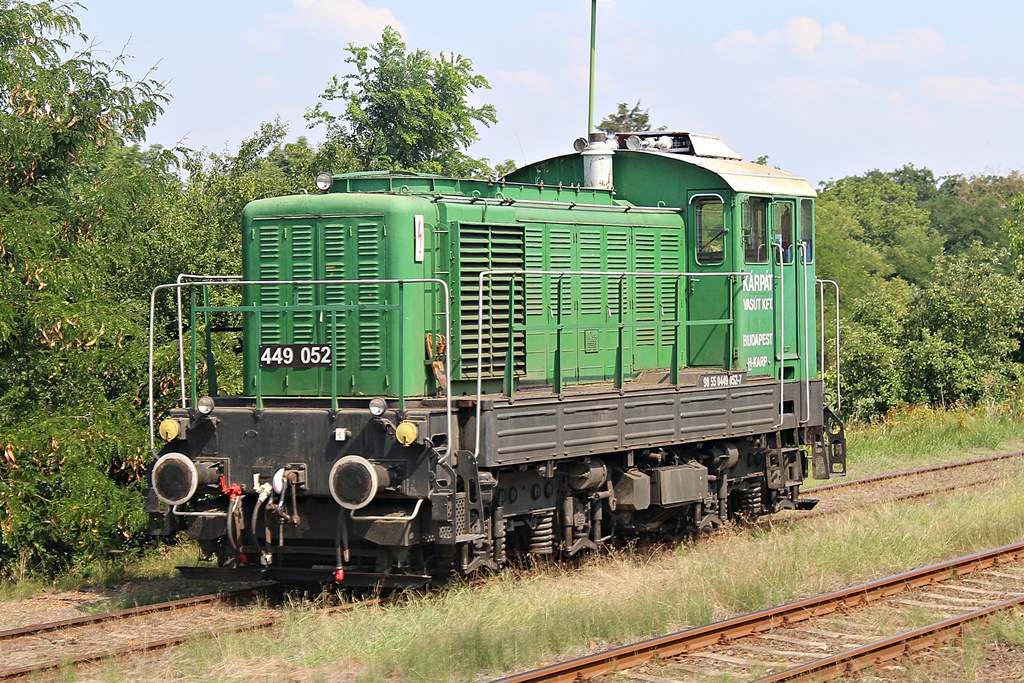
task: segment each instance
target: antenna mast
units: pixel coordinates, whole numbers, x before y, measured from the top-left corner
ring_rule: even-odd
[[[594,91],[595,69],[596,20],[597,10],[597,0],[592,0],[591,25],[590,64],[589,89],[589,104],[587,130],[588,134],[595,132],[593,125],[594,117]]]

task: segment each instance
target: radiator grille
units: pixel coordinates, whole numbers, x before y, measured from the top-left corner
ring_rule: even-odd
[[[510,281],[508,277],[496,277],[485,280],[483,293],[484,323],[483,334],[479,334],[478,313],[479,297],[478,286],[480,273],[486,270],[524,270],[524,230],[519,226],[461,225],[459,244],[461,266],[460,297],[461,328],[460,333],[462,372],[464,377],[476,377],[479,370],[483,377],[504,377],[509,344],[509,331],[512,324],[521,326],[525,323],[524,288],[523,277],[517,277],[515,281],[515,309],[509,310]],[[520,331],[513,335],[513,369],[516,374],[525,374],[525,334]],[[478,357],[482,340],[482,366],[477,368]]]

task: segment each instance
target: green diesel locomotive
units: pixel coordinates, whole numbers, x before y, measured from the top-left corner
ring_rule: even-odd
[[[576,153],[522,167],[499,181],[466,180],[404,172],[371,172],[317,177],[320,192],[250,202],[242,217],[242,278],[183,277],[162,289],[178,292],[182,358],[182,402],[154,429],[165,444],[155,454],[147,500],[155,534],[185,529],[224,574],[409,586],[448,573],[500,567],[520,556],[568,556],[630,536],[691,531],[806,504],[797,494],[810,469],[817,479],[846,473],[843,426],[827,404],[822,370],[821,299],[814,258],[814,190],[803,178],[742,160],[715,137],[657,132],[578,141]],[[240,396],[221,396],[216,377],[229,374],[214,351],[214,332],[225,327],[240,335]]]

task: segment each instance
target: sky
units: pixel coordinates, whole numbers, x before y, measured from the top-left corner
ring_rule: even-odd
[[[670,0],[598,0],[595,120],[615,111],[619,101],[649,109],[652,126],[717,136],[747,160],[767,155],[769,164],[805,177],[813,184],[877,169],[894,170],[908,164],[932,169],[936,174],[1003,174],[1024,170],[1024,51],[1019,48],[1024,6],[1019,0],[980,0],[970,4],[914,0],[808,1],[723,0],[699,3]],[[591,0],[520,0],[516,2],[445,0],[85,0],[77,13],[84,32],[112,55],[124,50],[133,57],[127,71],[140,78],[152,67],[173,98],[147,136],[148,143],[230,153],[263,122],[279,117],[289,125],[289,138],[323,139],[323,129],[307,130],[302,114],[314,105],[331,76],[348,74],[346,46],[376,43],[387,24],[399,30],[410,48],[464,55],[492,87],[473,94],[471,102],[495,104],[499,123],[481,130],[469,154],[498,162],[511,158],[520,165],[571,151],[574,139],[587,133]]]

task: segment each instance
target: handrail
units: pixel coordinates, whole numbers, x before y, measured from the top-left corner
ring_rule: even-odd
[[[315,280],[243,280],[234,276],[212,276],[208,279],[192,275],[180,275],[175,283],[159,285],[152,290],[150,299],[148,387],[150,446],[152,455],[156,458],[154,387],[155,325],[156,299],[158,292],[174,289],[180,302],[181,289],[188,288],[219,286],[288,286],[392,284],[398,285],[401,292],[406,284],[438,284],[443,292],[446,340],[451,340],[451,315],[449,289],[446,281],[435,278],[343,280],[339,279]],[[240,312],[255,312],[258,318],[262,311],[284,311],[303,310],[331,312],[333,329],[332,340],[332,376],[336,369],[333,350],[336,346],[336,311],[349,309],[368,310],[374,309],[389,310],[402,310],[403,300],[398,307],[388,304],[349,306],[327,305],[298,305],[202,306],[198,308],[207,312],[227,311]],[[445,387],[446,403],[445,446],[439,457],[446,458],[452,447],[451,431],[452,413],[451,381]],[[184,392],[184,360],[182,312],[179,306],[178,312],[180,365],[182,369],[182,408],[187,407]],[[332,377],[332,410],[337,408],[336,378]],[[451,378],[451,353],[445,353],[446,377]],[[257,389],[257,404],[262,405],[262,393]],[[399,399],[400,410],[404,410],[404,394]],[[262,373],[257,364],[257,387]],[[191,312],[193,316],[197,307],[193,306]],[[192,334],[194,341],[195,329],[193,324]],[[196,360],[193,353],[192,362]]]
[[[802,269],[802,280],[804,288],[803,296],[804,308],[802,319],[803,325],[803,346],[802,353],[804,361],[805,407],[806,417],[800,420],[802,424],[809,423],[811,416],[811,397],[810,386],[811,374],[810,370],[811,342],[809,323],[809,302],[808,279],[809,266],[807,242],[802,240],[799,245]]]
[[[779,275],[772,275],[779,282],[779,300],[782,304],[778,307],[779,311],[777,333],[780,329],[779,344],[780,351],[778,355],[779,363],[779,385],[780,389],[779,422],[773,428],[781,428],[784,423],[785,361],[785,332],[786,328],[785,309],[785,273],[784,269],[785,263],[785,251],[780,241],[771,243],[772,248],[778,249],[779,255],[778,265]],[[775,317],[773,314],[773,322]]]
[[[184,342],[184,336],[182,312],[181,289],[177,289],[176,295],[178,326],[179,360],[181,394],[182,406],[186,401],[185,385]],[[186,280],[240,280],[242,276],[232,275],[202,275],[179,273],[176,279],[176,284],[181,284]]]
[[[477,302],[477,389],[475,405],[476,413],[475,443],[473,457],[478,458],[480,453],[483,381],[484,279],[495,277],[508,277],[511,281],[514,277],[537,275],[557,276],[561,287],[562,278],[568,276],[620,278],[618,318],[612,325],[619,331],[616,368],[616,387],[621,390],[623,383],[623,330],[627,327],[648,327],[655,321],[645,321],[629,323],[624,322],[624,308],[622,296],[622,280],[628,277],[675,278],[692,277],[743,277],[750,275],[751,271],[720,272],[604,271],[591,271],[515,269],[483,270],[478,274]],[[676,327],[706,324],[728,324],[731,332],[726,337],[732,339],[731,329],[734,324],[732,303],[735,293],[730,291],[730,318],[711,321],[692,321],[681,319],[677,315],[676,320],[667,321]],[[557,393],[562,394],[561,379],[561,344],[557,343],[554,378],[559,385]],[[561,296],[559,296],[557,307],[558,314],[555,329],[557,335],[564,329],[594,327],[586,324],[566,326],[561,323]],[[679,350],[677,333],[674,354],[678,356]],[[677,287],[677,306],[682,297]],[[509,326],[515,327],[514,318],[510,318]],[[525,331],[529,326],[523,325],[520,331]],[[678,384],[678,372],[674,380]]]
[[[839,314],[840,302],[840,294],[839,285],[835,280],[817,279],[820,295],[820,301],[821,341],[820,345],[821,363],[821,371],[824,375],[825,359],[825,346],[824,287],[826,283],[834,286],[836,307],[835,322],[835,344],[836,366],[836,395],[837,399],[836,408],[837,413],[841,410],[841,370],[840,347],[840,318]]]
[[[415,504],[412,512],[408,515],[382,515],[360,516],[355,515],[356,510],[349,510],[351,519],[361,521],[398,521],[405,522],[412,521],[419,513],[424,500],[423,498],[418,498]]]

